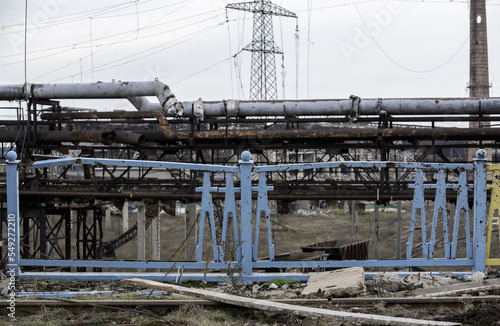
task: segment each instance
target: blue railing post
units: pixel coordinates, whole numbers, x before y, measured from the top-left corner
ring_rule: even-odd
[[[16,152],[12,151],[7,153],[6,168],[6,179],[7,201],[7,221],[8,239],[7,237],[8,245],[8,265],[9,271],[15,270],[15,276],[19,278],[20,272],[19,260],[20,258],[20,231],[19,227],[20,223],[19,208],[19,190],[18,186],[19,182],[18,173],[18,162]]]
[[[243,279],[247,278],[252,276],[252,256],[253,258],[252,249],[252,182],[251,177],[253,161],[251,159],[251,153],[248,151],[244,151],[241,155],[241,160],[239,161],[241,174],[241,245],[242,249],[241,264],[242,269],[241,274]]]
[[[487,198],[486,187],[486,164],[487,162],[485,150],[481,149],[476,152],[477,159],[474,159],[475,170],[474,181],[474,234],[473,238],[474,244],[474,271],[479,271],[484,272],[486,265],[486,235],[487,213],[486,202]]]

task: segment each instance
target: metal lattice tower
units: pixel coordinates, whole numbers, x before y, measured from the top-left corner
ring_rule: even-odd
[[[253,35],[252,42],[242,49],[252,52],[251,69],[250,100],[273,100],[277,99],[277,85],[275,55],[283,53],[279,47],[274,43],[273,25],[272,16],[281,16],[297,18],[296,14],[288,10],[274,4],[268,0],[258,0],[258,1],[230,4],[226,6],[226,9],[233,9],[251,12],[254,14],[253,23]]]

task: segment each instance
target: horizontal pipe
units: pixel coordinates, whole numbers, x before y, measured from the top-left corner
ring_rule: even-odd
[[[199,140],[211,140],[216,141],[228,139],[229,140],[244,140],[257,141],[261,140],[272,141],[295,140],[305,140],[309,139],[316,140],[376,140],[380,139],[391,140],[434,140],[438,141],[451,140],[500,140],[500,128],[448,128],[418,129],[407,128],[387,129],[365,128],[341,128],[337,129],[287,130],[231,130],[201,131],[171,131],[161,133],[153,131],[143,131],[146,142],[151,141],[157,142],[168,141],[185,141],[190,139]]]
[[[500,98],[481,99],[477,98],[447,98],[443,99],[361,99],[358,105],[353,99],[324,100],[306,100],[264,101],[241,101],[237,103],[237,108],[230,110],[240,117],[255,116],[283,116],[287,117],[300,116],[311,116],[318,115],[322,116],[333,115],[350,116],[355,120],[357,116],[368,115],[443,115],[447,114],[464,115],[500,114]],[[227,101],[221,102],[204,102],[204,117],[221,117],[228,116]],[[195,102],[183,102],[184,110],[184,115],[189,117],[194,116],[192,107]]]
[[[326,116],[330,115],[349,116],[354,123],[360,115],[469,115],[500,114],[500,98],[451,98],[363,99],[354,96],[349,99],[317,100],[251,101],[244,101],[230,100],[214,102],[209,101],[201,104],[203,113],[199,111],[201,101],[178,102],[168,86],[157,80],[147,82],[109,82],[61,84],[0,85],[0,100],[49,99],[102,98],[127,98],[140,111],[160,111],[169,116],[204,117],[216,117],[283,116],[287,117],[300,116]],[[144,96],[156,96],[159,103],[150,103]]]
[[[107,131],[53,131],[37,132],[37,142],[40,144],[49,143],[72,142],[83,142],[108,144],[119,143],[133,145],[140,145],[145,141],[145,136],[142,134],[131,132],[111,130]],[[24,140],[25,138],[24,132],[20,131],[2,131],[0,134],[0,142],[14,142]]]
[[[16,85],[0,85],[0,100],[9,100],[7,101],[30,99],[80,99],[119,98],[128,98],[137,101],[145,101],[146,99],[137,100],[148,95],[157,97],[159,103],[155,108],[171,115],[178,110],[182,111],[182,105],[177,100],[168,86],[159,81],[146,81],[144,82],[108,82],[86,83],[60,84],[38,84]]]
[[[161,130],[155,131],[149,131],[145,130],[140,133],[131,133],[113,130],[104,132],[90,131],[51,131],[39,132],[37,136],[39,142],[73,142],[78,141],[82,142],[107,143],[120,142],[135,145],[145,142],[156,142],[160,143],[192,140],[205,141],[214,141],[229,140],[233,141],[274,142],[290,140],[291,141],[323,140],[334,141],[357,140],[373,141],[380,140],[424,140],[447,141],[461,140],[468,141],[491,140],[500,141],[500,128],[443,128],[423,129],[401,128],[393,129],[359,128],[283,130],[236,130],[182,131],[169,130],[165,117],[159,117],[162,118]],[[0,141],[7,142],[12,142],[23,138],[24,132],[6,131],[0,134]]]
[[[153,118],[157,119],[159,116],[157,111],[118,111],[116,112],[87,112],[65,113],[43,113],[40,115],[41,119],[46,120],[66,120],[70,121],[75,120],[82,120],[115,119],[142,119]],[[162,117],[164,115],[159,115]]]
[[[151,82],[120,82],[102,83],[104,82],[90,83],[56,84],[28,84],[28,90],[26,93],[24,85],[6,85],[0,86],[0,100],[14,100],[23,99],[27,97],[35,99],[57,99],[112,98],[124,98],[136,96],[160,96],[162,100],[160,104],[164,102],[169,98],[173,96],[168,86],[158,81]]]
[[[55,131],[39,132],[37,135],[39,141],[43,143],[73,142],[80,142],[101,143],[105,144],[120,143],[134,145],[139,145],[143,143],[145,139],[144,135],[136,133],[111,130],[102,132],[96,131]]]

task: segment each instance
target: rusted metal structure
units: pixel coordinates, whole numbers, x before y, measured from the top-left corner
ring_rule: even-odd
[[[301,273],[255,273],[254,270],[272,268],[340,268],[357,266],[370,268],[389,267],[393,268],[426,266],[432,269],[447,267],[466,266],[471,271],[485,271],[486,266],[487,178],[487,163],[485,150],[478,150],[474,164],[385,162],[341,162],[323,163],[285,164],[270,166],[255,166],[250,152],[243,151],[238,166],[107,159],[91,158],[51,157],[24,167],[19,165],[16,153],[12,151],[7,154],[7,218],[10,229],[15,230],[8,233],[9,253],[9,269],[13,276],[25,279],[35,279],[42,277],[48,280],[113,280],[135,277],[137,273],[108,271],[101,273],[32,272],[26,271],[26,267],[96,268],[145,269],[163,269],[167,272],[158,273],[140,272],[143,277],[150,279],[174,280],[177,276],[170,271],[176,268],[196,271],[185,276],[191,279],[221,282],[233,277],[245,282],[267,281],[279,278],[299,280],[307,280],[309,275]],[[201,208],[195,261],[146,261],[143,256],[137,261],[120,261],[98,260],[83,256],[76,260],[43,258],[27,259],[21,257],[20,247],[23,237],[20,232],[19,191],[18,187],[19,169],[34,170],[57,166],[72,166],[77,164],[92,166],[156,168],[170,170],[185,169],[201,173],[203,182],[195,191],[201,192]],[[377,257],[371,260],[356,260],[355,251],[341,246],[337,247],[347,260],[276,261],[275,256],[275,244],[272,239],[268,194],[274,188],[268,184],[269,176],[280,172],[312,170],[340,166],[366,168],[404,169],[412,172],[409,187],[413,189],[413,203],[406,248],[406,259],[384,260]],[[216,231],[215,215],[212,193],[224,193],[224,204],[221,233]],[[433,219],[426,218],[424,189],[433,189],[435,194]],[[268,260],[258,260],[261,220],[266,226],[262,233],[266,236]],[[449,229],[447,201],[456,197],[455,218]],[[443,223],[444,249],[438,251],[436,245],[440,237],[437,225]],[[473,218],[470,222],[468,191],[473,190]],[[222,187],[213,187],[214,176],[222,172]],[[84,234],[96,231],[95,226],[90,228],[84,226]],[[446,175],[459,175],[455,181],[447,180]],[[98,245],[93,237],[90,250]],[[210,241],[203,241],[206,230]],[[257,201],[252,200],[252,193],[257,193]],[[227,271],[210,273],[206,270],[222,270]],[[233,240],[229,240],[227,235],[234,232]],[[464,234],[463,242],[459,237],[460,233]],[[228,226],[233,223],[233,232]],[[241,208],[238,213],[237,201]],[[142,225],[138,219],[138,228]],[[240,194],[238,202],[236,193]],[[258,180],[253,181],[255,175]]]
[[[467,148],[495,148],[500,135],[496,128],[465,128],[468,121],[500,121],[500,98],[423,99],[363,99],[356,97],[338,100],[268,101],[258,102],[229,100],[217,102],[179,101],[166,85],[158,81],[150,82],[114,82],[110,83],[0,86],[0,100],[26,102],[26,109],[16,108],[18,119],[0,121],[0,139],[3,161],[8,150],[15,150],[25,166],[47,155],[64,155],[116,159],[143,159],[174,162],[237,165],[239,156],[245,149],[254,153],[254,162],[260,166],[287,163],[313,163],[344,161],[401,161],[467,163]],[[54,237],[62,239],[69,238],[65,231],[68,215],[82,206],[95,213],[80,216],[83,222],[77,249],[82,258],[97,259],[107,250],[99,230],[101,202],[113,201],[120,208],[125,199],[147,199],[153,202],[171,203],[176,201],[191,202],[202,197],[195,189],[202,184],[200,177],[195,171],[161,173],[151,168],[108,168],[104,166],[83,166],[76,170],[72,168],[47,168],[30,172],[25,170],[20,176],[20,199],[22,208],[46,214],[50,218],[29,214],[24,225],[26,247],[41,258],[49,253],[69,257],[68,247],[49,246],[45,249],[38,239]],[[278,178],[268,175],[268,184],[274,188],[267,195],[270,200],[277,200],[281,209],[286,210],[287,203],[298,199],[328,201],[362,199],[384,202],[399,199],[413,199],[413,193],[408,187],[405,171],[360,167],[348,168],[340,166],[336,168],[308,170],[304,172],[281,171]],[[126,98],[138,111],[114,112],[100,112],[90,109],[74,109],[61,106],[61,100],[71,98]],[[218,175],[212,175],[212,187],[223,186]],[[434,199],[433,190],[425,189],[424,198]],[[438,126],[440,122],[454,123],[453,127]],[[0,187],[0,195],[5,199],[6,187]],[[148,101],[150,96],[157,97],[157,102]],[[213,193],[215,199],[225,196]]]

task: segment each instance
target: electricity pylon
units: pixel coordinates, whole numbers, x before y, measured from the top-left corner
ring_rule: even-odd
[[[252,42],[242,49],[252,52],[251,69],[250,96],[250,100],[273,100],[277,99],[277,85],[275,55],[283,53],[279,47],[275,44],[274,39],[272,16],[280,16],[297,18],[296,14],[286,9],[276,5],[268,0],[258,0],[258,1],[230,4],[226,6],[226,9],[232,9],[251,12],[254,14],[253,21],[253,35]]]

